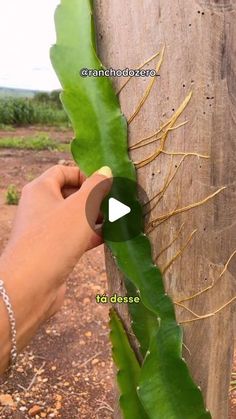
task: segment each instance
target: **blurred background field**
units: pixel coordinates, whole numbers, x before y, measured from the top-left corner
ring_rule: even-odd
[[[3,129],[10,126],[26,126],[34,124],[40,124],[69,127],[69,122],[67,116],[62,107],[59,96],[60,92],[61,91],[57,90],[50,92],[43,92],[23,91],[15,89],[0,89],[0,127]]]
[[[60,91],[56,90],[49,92],[43,92],[28,90],[4,88],[0,88],[0,149],[29,150],[33,150],[37,151],[41,150],[60,151],[69,152],[69,146],[72,136],[72,132],[70,123],[60,101]]]

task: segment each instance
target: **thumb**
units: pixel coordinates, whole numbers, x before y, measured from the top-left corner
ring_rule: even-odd
[[[87,218],[89,218],[90,222],[95,225],[98,218],[102,201],[106,197],[110,190],[112,185],[112,171],[107,165],[101,168],[88,178],[86,180],[82,185],[80,189],[77,193],[79,199],[83,201],[86,206]]]

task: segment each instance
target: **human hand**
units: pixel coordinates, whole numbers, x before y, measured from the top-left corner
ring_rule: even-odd
[[[59,309],[65,295],[65,281],[83,253],[88,249],[102,243],[100,231],[95,232],[88,223],[85,212],[87,199],[91,191],[96,187],[96,192],[93,196],[94,201],[89,219],[94,222],[94,228],[99,215],[101,202],[110,190],[112,182],[110,168],[103,168],[87,179],[83,175],[77,167],[54,166],[39,177],[24,187],[14,223],[12,233],[8,244],[0,260],[0,276],[4,282],[16,315],[18,341],[19,347],[23,347],[41,323]]]

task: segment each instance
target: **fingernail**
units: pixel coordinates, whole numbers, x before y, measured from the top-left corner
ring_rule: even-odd
[[[97,173],[106,177],[109,178],[113,177],[112,170],[109,168],[111,167],[105,166],[101,168],[97,171]]]

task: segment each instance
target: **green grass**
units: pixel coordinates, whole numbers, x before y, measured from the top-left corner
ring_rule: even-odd
[[[0,130],[5,131],[15,131],[15,129],[12,125],[8,125],[1,123],[0,124]]]
[[[15,185],[14,184],[10,184],[7,189],[5,196],[6,197],[6,201],[7,205],[18,205],[20,197],[20,194],[17,189]]]
[[[69,122],[68,118],[65,112],[61,106],[56,102],[40,102],[39,100],[32,98],[19,98],[9,97],[7,98],[0,98],[0,124],[6,125],[21,126],[26,126],[34,124],[53,125],[63,125],[68,126]]]
[[[24,149],[29,150],[53,150],[65,152],[69,151],[70,146],[69,144],[59,143],[51,139],[48,135],[42,134],[38,134],[38,135],[26,137],[10,137],[0,138],[0,148]]]

